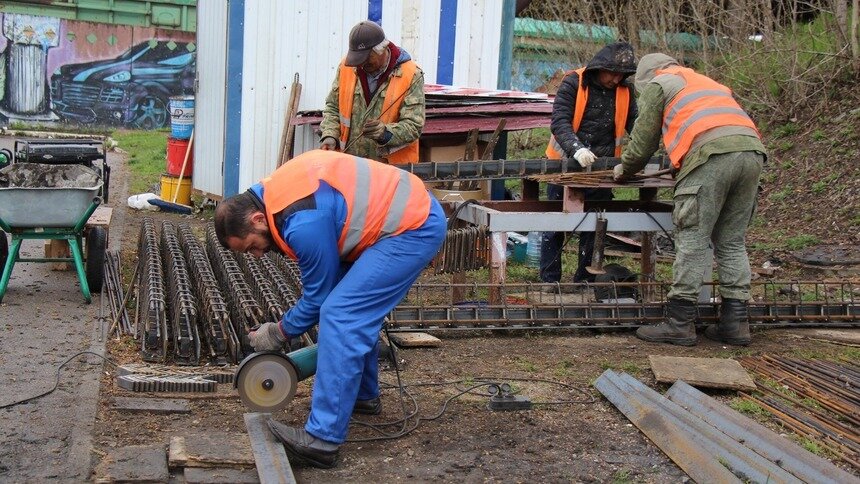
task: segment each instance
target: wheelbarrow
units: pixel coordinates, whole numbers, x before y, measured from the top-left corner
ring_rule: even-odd
[[[17,262],[74,262],[82,294],[88,303],[92,301],[91,290],[100,291],[103,279],[103,264],[106,245],[106,231],[101,227],[86,228],[87,221],[102,201],[99,193],[103,184],[98,172],[82,165],[46,165],[27,163],[16,163],[0,169],[0,246],[0,263],[4,267],[0,283],[0,303],[4,297],[14,266]],[[68,240],[71,257],[24,258],[19,255],[23,240]],[[84,262],[83,243],[86,239],[86,267]],[[11,246],[7,240],[6,233],[11,235]]]

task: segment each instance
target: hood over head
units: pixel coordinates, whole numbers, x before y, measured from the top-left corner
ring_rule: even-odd
[[[656,71],[675,65],[680,65],[677,60],[663,53],[654,53],[643,56],[640,60],[636,71],[635,82],[635,87],[640,93],[647,83],[651,81],[655,76]]]
[[[604,47],[599,51],[595,55],[589,62],[586,67],[586,74],[590,71],[594,72],[601,69],[622,74],[628,76],[636,72],[636,63],[633,48],[628,42],[615,42]]]

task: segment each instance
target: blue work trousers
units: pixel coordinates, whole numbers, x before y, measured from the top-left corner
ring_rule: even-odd
[[[385,317],[405,296],[413,283],[437,253],[446,235],[446,220],[442,207],[432,198],[429,217],[421,227],[379,241],[364,251],[345,273],[321,306],[319,324],[317,370],[313,387],[311,411],[304,429],[312,435],[329,442],[339,444],[345,441],[351,416],[356,400],[367,400],[379,396],[377,365],[379,333]]]

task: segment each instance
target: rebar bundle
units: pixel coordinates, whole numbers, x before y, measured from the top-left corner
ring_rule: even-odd
[[[860,367],[847,362],[839,363],[821,360],[810,360],[773,356],[745,357],[738,359],[744,367],[755,374],[758,390],[766,394],[760,397],[744,394],[744,398],[758,404],[769,411],[786,426],[801,435],[818,441],[836,455],[860,470]]]
[[[265,322],[267,318],[263,310],[256,300],[250,286],[247,282],[232,252],[221,246],[215,233],[214,225],[209,224],[206,231],[206,242],[207,254],[221,288],[222,294],[226,295],[234,330],[243,342],[243,349],[245,353],[250,352],[250,347],[245,345],[244,337],[247,333]]]
[[[303,290],[303,286],[300,269],[298,265],[295,261],[275,252],[270,251],[264,257],[274,262],[276,269],[285,276],[288,283],[293,288],[296,298],[300,297]]]
[[[139,278],[136,319],[139,328],[138,333],[141,339],[141,356],[144,361],[157,362],[165,360],[168,350],[169,338],[162,268],[162,264],[154,221],[149,217],[145,217],[142,222],[139,236],[138,259],[139,266],[138,273]]]
[[[195,295],[199,310],[199,330],[204,336],[203,340],[212,364],[222,365],[228,362],[237,363],[241,355],[241,344],[231,323],[229,311],[210,263],[202,246],[189,225],[181,223],[178,228],[180,246],[188,262]]]
[[[485,226],[471,226],[467,227],[448,230],[442,246],[434,261],[435,272],[438,274],[443,273],[455,273],[481,269],[489,267],[490,255],[490,233]]]
[[[236,259],[245,276],[245,280],[249,282],[258,304],[264,311],[267,316],[267,321],[276,322],[280,321],[284,313],[284,308],[279,296],[275,291],[270,282],[268,271],[265,271],[260,262],[256,257],[248,253],[237,254]]]
[[[185,257],[179,244],[175,227],[170,221],[163,221],[161,232],[161,249],[163,266],[168,288],[168,312],[170,316],[170,327],[172,331],[175,363],[185,365],[195,365],[199,363],[201,346],[197,328],[198,324],[197,317],[198,312],[193,292],[193,287]]]
[[[269,281],[278,294],[282,306],[285,311],[293,307],[296,303],[300,295],[301,286],[296,287],[293,281],[286,276],[279,268],[273,257],[268,255],[258,260],[263,268]]]
[[[118,335],[133,334],[136,338],[136,331],[129,318],[127,309],[123,304],[125,297],[122,281],[120,256],[118,251],[106,251],[106,255],[104,269],[104,281],[111,312],[111,321],[117,321],[116,330]]]

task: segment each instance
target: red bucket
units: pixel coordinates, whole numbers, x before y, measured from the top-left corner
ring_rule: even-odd
[[[192,175],[193,167],[193,150],[188,153],[188,159],[185,165],[184,173],[182,169],[189,143],[189,139],[177,139],[169,136],[167,146],[167,165],[166,170],[169,175],[188,177]]]

